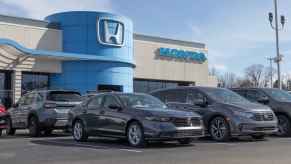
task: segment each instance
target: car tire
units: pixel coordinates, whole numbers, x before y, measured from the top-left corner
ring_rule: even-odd
[[[6,121],[7,123],[6,131],[6,135],[12,136],[15,135],[16,131],[17,130],[13,128],[12,121],[10,117],[8,117]]]
[[[73,125],[72,133],[73,137],[76,140],[74,141],[80,142],[84,142],[88,140],[88,135],[85,129],[83,122],[81,120],[77,120]]]
[[[0,129],[0,136],[2,136],[2,129]]]
[[[252,138],[256,140],[263,140],[265,137],[265,135],[252,135]]]
[[[145,142],[143,127],[137,122],[132,122],[128,125],[127,130],[127,138],[128,142],[130,145],[131,146],[139,148],[142,148],[146,146],[146,140]]]
[[[229,141],[231,137],[230,128],[230,127],[228,123],[225,119],[224,117],[218,116],[211,120],[209,124],[209,132],[213,140],[220,142],[222,142]]]
[[[288,117],[285,115],[279,114],[281,115],[277,115],[278,121],[278,127],[279,129],[277,133],[277,136],[282,137],[290,137],[291,135],[291,123],[289,117]]]
[[[29,122],[28,126],[29,132],[30,137],[39,137],[40,133],[39,122],[37,118],[33,116],[33,117],[30,118],[28,124]]]
[[[189,138],[185,138],[187,139],[179,139],[178,142],[183,145],[188,145],[192,143],[193,141],[193,139]]]

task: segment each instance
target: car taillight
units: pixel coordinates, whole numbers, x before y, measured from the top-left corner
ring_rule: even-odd
[[[0,113],[6,113],[6,110],[4,106],[0,106]]]
[[[58,107],[57,106],[57,104],[53,103],[45,103],[44,106],[44,108],[50,109]]]

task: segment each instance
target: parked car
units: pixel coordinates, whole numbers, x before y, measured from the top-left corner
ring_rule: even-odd
[[[263,139],[265,135],[277,132],[277,119],[272,110],[268,107],[256,103],[252,103],[244,98],[228,89],[205,87],[176,87],[178,88],[165,89],[152,92],[151,94],[166,103],[168,106],[177,110],[186,111],[194,111],[202,115],[204,121],[206,132],[209,133],[212,138],[217,141],[228,141],[233,136],[249,135],[256,139]]]
[[[8,135],[14,135],[17,128],[18,129],[24,129],[28,128],[30,136],[35,137],[39,136],[42,131],[47,135],[51,134],[54,129],[61,129],[65,130],[68,126],[68,114],[69,110],[75,106],[81,103],[81,97],[80,93],[73,91],[51,90],[46,91],[35,91],[28,93],[21,97],[18,103],[14,104],[13,107],[8,110],[7,129]]]
[[[232,90],[238,93],[242,96],[253,102],[262,103],[260,104],[268,105],[275,113],[278,119],[278,123],[279,123],[278,127],[279,129],[277,135],[283,137],[291,137],[291,95],[286,91],[278,89],[272,88],[237,88]]]
[[[109,137],[126,138],[131,146],[138,147],[142,147],[146,145],[147,141],[153,141],[176,140],[183,144],[189,144],[194,138],[203,136],[203,125],[201,116],[192,112],[186,112],[171,110],[163,103],[159,100],[150,95],[133,93],[132,94],[126,93],[104,93],[96,95],[83,102],[81,105],[77,106],[69,112],[69,121],[72,126],[72,132],[73,136],[76,141],[86,141],[89,136],[102,136]]]
[[[7,113],[6,109],[4,105],[0,104],[0,137],[2,135],[2,131],[6,129],[6,121]]]

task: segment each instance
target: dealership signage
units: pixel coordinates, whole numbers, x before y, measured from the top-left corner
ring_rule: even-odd
[[[161,57],[165,57],[172,58],[180,59],[188,61],[195,61],[201,63],[205,62],[207,59],[205,55],[205,53],[199,52],[189,51],[176,49],[166,48],[160,48],[159,50],[159,54]]]
[[[98,33],[98,37],[99,43],[106,45],[115,46],[123,46],[124,40],[124,24],[120,22],[115,20],[105,19],[99,19],[97,28],[98,30],[97,35]]]

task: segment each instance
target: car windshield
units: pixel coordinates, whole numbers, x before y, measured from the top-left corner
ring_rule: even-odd
[[[269,96],[278,101],[283,102],[291,102],[291,97],[290,93],[289,93],[286,91],[278,89],[264,89],[263,91]]]
[[[165,109],[166,107],[166,105],[158,99],[154,97],[149,95],[139,94],[125,94],[123,95],[119,95],[119,96],[123,102],[125,106],[127,106],[135,108],[152,108],[157,110],[161,109]]]
[[[48,97],[48,100],[53,101],[68,102],[75,102],[82,101],[82,98],[80,94],[76,92],[69,92],[57,91],[53,91],[55,92],[51,92]]]
[[[208,96],[216,101],[226,103],[251,103],[248,100],[236,93],[232,91],[227,89],[216,88],[212,88],[210,89],[206,89],[204,90],[205,92]]]

